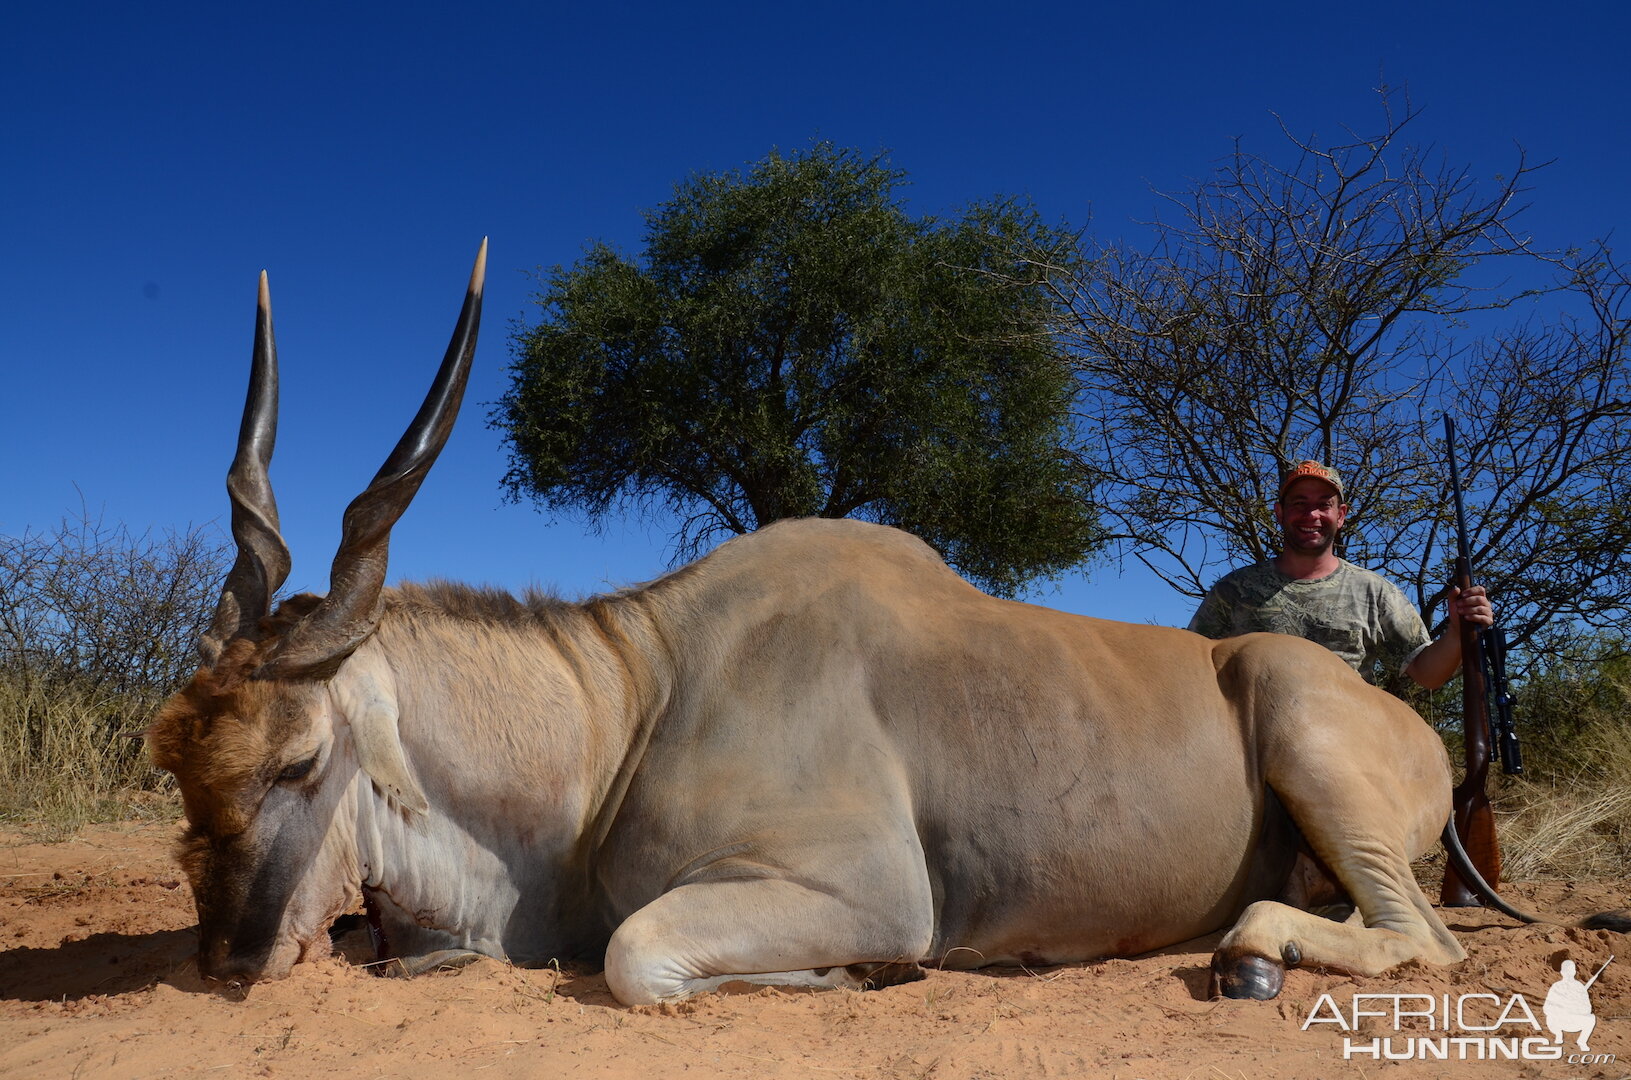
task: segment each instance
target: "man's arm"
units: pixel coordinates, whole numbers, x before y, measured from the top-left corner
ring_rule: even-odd
[[[1421,650],[1406,668],[1406,672],[1418,684],[1429,690],[1437,690],[1461,670],[1462,654],[1459,629],[1462,618],[1486,629],[1494,624],[1493,610],[1483,586],[1472,586],[1463,593],[1458,589],[1452,591],[1448,604],[1449,624],[1444,634]]]

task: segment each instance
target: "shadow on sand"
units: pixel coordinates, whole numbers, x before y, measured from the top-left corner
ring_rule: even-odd
[[[19,1001],[59,1001],[123,994],[146,989],[163,980],[183,989],[210,992],[197,974],[193,961],[198,941],[195,928],[142,934],[98,933],[51,948],[19,948],[0,953],[0,999]]]

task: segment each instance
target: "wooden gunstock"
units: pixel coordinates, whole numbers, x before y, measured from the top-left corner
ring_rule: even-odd
[[[1499,879],[1501,862],[1492,807],[1481,783],[1471,788],[1464,784],[1457,787],[1452,794],[1456,831],[1474,866],[1485,880],[1493,885]],[[1446,864],[1439,905],[1449,907],[1479,907],[1483,903],[1454,869]]]
[[[1491,733],[1487,689],[1479,657],[1478,628],[1464,622],[1459,626],[1462,657],[1464,743],[1466,768],[1463,780],[1452,792],[1453,818],[1457,832],[1476,870],[1492,886],[1499,884],[1501,861],[1492,808],[1485,789],[1491,760]],[[1481,901],[1455,871],[1447,865],[1439,902],[1444,906],[1467,907],[1481,906]],[[1456,585],[1463,590],[1470,587],[1470,574],[1464,562],[1457,562]]]

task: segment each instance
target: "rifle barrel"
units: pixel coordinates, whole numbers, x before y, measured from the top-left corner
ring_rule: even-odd
[[[1456,450],[1455,426],[1452,415],[1445,413],[1444,422],[1453,501],[1456,517],[1456,529],[1458,564],[1458,574],[1464,574],[1468,580],[1464,584],[1470,584],[1471,567],[1467,524]]]

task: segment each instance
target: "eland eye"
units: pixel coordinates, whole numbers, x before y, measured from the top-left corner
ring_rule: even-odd
[[[314,754],[311,758],[286,766],[278,776],[278,781],[297,781],[306,777],[313,769],[318,758]]]

